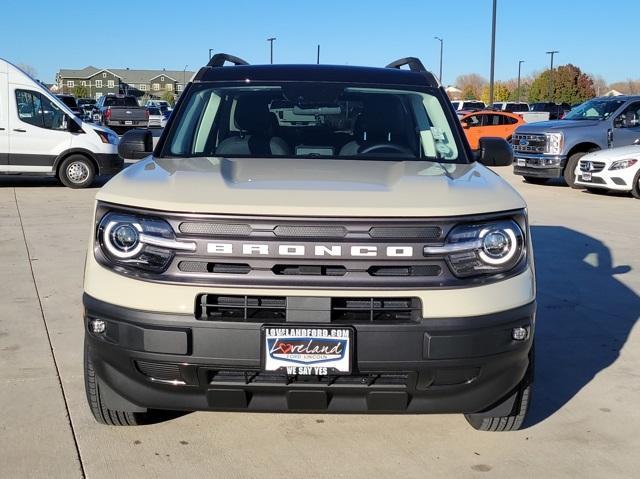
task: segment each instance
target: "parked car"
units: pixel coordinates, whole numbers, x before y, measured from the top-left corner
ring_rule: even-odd
[[[165,129],[153,154],[150,130],[132,130],[125,134],[118,148],[124,158],[144,158],[103,186],[97,194],[84,278],[85,383],[88,402],[96,421],[112,425],[139,425],[153,417],[153,410],[209,410],[327,412],[464,413],[471,426],[488,432],[520,429],[529,407],[534,362],[535,278],[526,203],[506,181],[484,166],[512,165],[512,148],[502,138],[482,138],[481,154],[472,154],[439,81],[415,57],[398,60],[384,68],[314,65],[252,66],[234,56],[217,54],[196,75],[183,94],[170,129]],[[294,118],[305,118],[302,128]]]
[[[582,186],[575,184],[575,172],[581,158],[588,153],[609,148],[631,145],[640,140],[640,96],[598,97],[588,101],[571,110],[563,119],[519,126],[513,136],[513,145],[515,158],[514,173],[523,176],[527,182],[543,184],[550,178],[563,178],[568,185],[575,188]]]
[[[460,110],[470,111],[481,110],[487,108],[483,101],[475,100],[454,100],[451,102],[455,111],[462,111]]]
[[[55,176],[67,187],[78,188],[90,186],[96,175],[113,175],[122,168],[123,161],[117,154],[118,137],[112,130],[83,122],[60,98],[51,93],[19,68],[0,58],[0,173]]]
[[[535,112],[545,112],[549,113],[549,120],[561,119],[571,110],[571,106],[567,103],[558,104],[550,102],[538,102],[530,104],[530,111]]]
[[[145,105],[145,107],[160,107],[169,111],[172,111],[173,108],[169,102],[164,100],[148,100]]]
[[[518,126],[524,124],[522,117],[516,114],[489,110],[484,110],[468,114],[460,119],[468,141],[473,150],[477,150],[480,146],[480,139],[484,137],[500,137],[510,142],[513,133]]]
[[[84,118],[84,113],[83,109],[79,107],[74,96],[66,94],[57,94],[56,96],[77,116],[80,118]]]
[[[88,121],[93,121],[93,110],[97,100],[90,98],[81,98],[77,100],[78,105],[83,111],[84,115],[84,119]]]
[[[148,127],[151,128],[159,127],[160,128],[165,128],[168,117],[168,111],[166,116],[159,107],[150,106],[146,108],[148,113]]]
[[[522,112],[526,112],[530,111],[529,104],[522,102],[493,102],[490,108],[499,111],[514,113]]]
[[[640,200],[640,145],[635,144],[628,146],[593,152],[583,156],[579,161],[575,171],[575,184],[593,192],[601,192],[607,190],[629,192],[636,198]]]
[[[97,121],[103,125],[111,128],[120,133],[133,128],[147,127],[148,121],[148,113],[144,107],[139,106],[138,102],[135,96],[129,95],[121,95],[109,94],[99,98],[94,108],[94,115],[97,115]]]

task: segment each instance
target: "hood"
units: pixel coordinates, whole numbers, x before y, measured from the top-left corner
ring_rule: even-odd
[[[640,159],[640,145],[631,145],[622,147],[597,151],[584,156],[582,160],[601,161],[606,163],[610,163],[614,161],[626,159]]]
[[[571,128],[588,128],[596,126],[600,124],[600,120],[553,120],[549,121],[546,121],[530,123],[518,127],[516,133],[540,133],[551,132],[557,130],[563,130]]]
[[[149,157],[124,170],[105,185],[97,194],[97,200],[166,211],[252,215],[274,215],[356,217],[425,217],[473,214],[524,208],[526,204],[516,191],[496,174],[480,164],[445,164],[423,161],[373,161],[306,159],[242,159],[208,158],[156,159]]]

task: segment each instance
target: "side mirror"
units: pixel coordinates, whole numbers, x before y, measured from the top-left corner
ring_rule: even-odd
[[[511,166],[513,162],[513,151],[511,145],[505,140],[501,138],[490,137],[479,138],[479,149],[480,151],[478,161],[486,166],[494,167],[505,166]]]
[[[152,134],[149,130],[135,129],[127,132],[120,140],[118,147],[118,155],[124,160],[137,160],[142,159],[152,153],[153,149],[153,139]]]
[[[70,132],[74,133],[78,133],[83,131],[81,125],[77,123],[77,121],[73,118],[66,115],[65,114],[66,129]]]

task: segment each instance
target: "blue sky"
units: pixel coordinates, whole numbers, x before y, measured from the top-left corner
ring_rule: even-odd
[[[96,1],[66,2],[5,0],[5,13],[0,21],[0,56],[13,62],[33,65],[41,80],[51,82],[59,68],[79,68],[89,65],[117,68],[139,68],[196,69],[207,62],[209,48],[235,54],[253,63],[269,62],[268,36],[275,36],[274,57],[276,63],[315,63],[316,44],[321,43],[321,63],[382,65],[402,56],[419,56],[431,70],[438,71],[439,45],[433,36],[444,37],[444,84],[452,84],[458,74],[476,72],[488,78],[492,0],[352,1],[321,0],[219,1]],[[517,76],[518,59],[524,59],[523,74],[541,70],[548,65],[547,50],[559,50],[556,64],[574,63],[587,72],[601,75],[609,82],[640,77],[640,65],[637,60],[636,34],[640,17],[640,0],[498,0],[498,28],[496,54],[496,79],[507,79]]]

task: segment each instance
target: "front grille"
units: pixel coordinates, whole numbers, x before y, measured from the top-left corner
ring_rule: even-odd
[[[244,224],[231,224],[211,222],[182,222],[179,226],[180,232],[187,234],[192,234],[212,236],[248,236],[251,232],[251,226]]]
[[[374,276],[399,277],[397,276],[418,277],[428,277],[439,276],[442,272],[442,268],[438,265],[423,265],[421,266],[372,266],[368,271],[369,275]]]
[[[542,134],[514,134],[512,140],[512,144],[515,152],[532,153],[544,153],[546,148],[546,137]]]
[[[380,322],[403,323],[417,321],[422,317],[422,305],[419,298],[406,298],[348,297],[342,298],[336,297],[329,300],[324,307],[307,311],[318,317],[318,322],[332,322],[345,324],[371,322]],[[274,322],[279,323],[287,321],[289,298],[278,296],[253,296],[201,294],[196,301],[195,316],[198,320],[215,321],[234,321],[260,323]],[[300,301],[297,306],[293,307],[293,314],[300,314]],[[299,300],[305,298],[295,297]]]
[[[338,322],[347,323],[366,322],[387,321],[394,322],[404,322],[413,321],[419,319],[421,315],[421,304],[419,299],[415,298],[375,298],[333,298],[331,302],[331,322]]]
[[[339,226],[306,226],[302,225],[298,226],[292,225],[279,225],[274,228],[273,232],[277,237],[298,238],[344,238],[347,232],[346,228]]]
[[[580,170],[584,172],[589,172],[596,173],[602,171],[605,167],[605,163],[597,161],[581,160],[580,163]]]
[[[442,234],[442,228],[438,226],[427,226],[423,227],[406,227],[402,228],[390,227],[374,227],[370,229],[369,234],[371,238],[377,238],[386,239],[390,238],[409,239],[417,239],[434,240],[439,238]]]
[[[251,272],[252,268],[247,263],[223,263],[199,261],[181,261],[178,266],[179,270],[186,273],[199,273],[204,274],[208,273],[219,274],[247,274]]]
[[[580,175],[579,177],[581,181],[583,181],[587,183],[596,184],[606,184],[605,180],[604,179],[600,177],[592,176],[590,180],[588,181],[584,180],[584,178]]]
[[[347,269],[343,266],[333,266],[311,265],[275,265],[272,269],[273,273],[277,275],[284,275],[293,276],[297,275],[302,276],[343,276],[347,273]]]
[[[239,296],[202,294],[199,299],[196,306],[196,318],[203,320],[224,321],[278,322],[283,322],[286,318],[286,297],[250,296]]]
[[[248,370],[228,370],[212,370],[209,375],[209,384],[214,385],[228,384],[233,385],[279,385],[283,386],[298,385],[319,385],[327,387],[351,386],[366,387],[386,386],[406,388],[409,381],[409,374],[404,372],[390,372],[355,375],[302,376],[289,376],[285,373]]]

